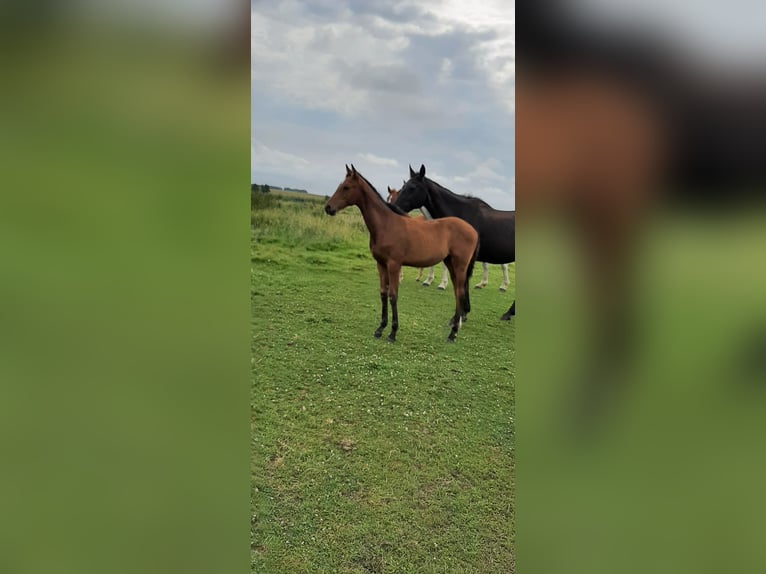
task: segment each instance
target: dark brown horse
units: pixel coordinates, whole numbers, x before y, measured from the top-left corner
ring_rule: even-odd
[[[426,172],[425,166],[421,165],[419,172],[415,172],[410,165],[410,178],[404,185],[400,191],[395,205],[406,212],[416,208],[425,208],[434,218],[459,217],[473,226],[479,232],[480,249],[478,261],[502,264],[515,262],[515,211],[503,211],[494,209],[481,199],[456,194],[425,176]],[[515,313],[515,300],[508,311],[500,318],[507,321]]]
[[[380,296],[382,308],[381,323],[374,333],[375,338],[380,337],[388,322],[388,300],[391,304],[392,325],[388,340],[395,341],[398,325],[398,284],[402,265],[417,267],[428,267],[444,260],[450,273],[454,288],[455,302],[455,312],[451,320],[451,330],[447,340],[453,341],[461,324],[470,310],[468,280],[471,275],[478,250],[478,234],[469,224],[457,218],[447,218],[431,221],[420,220],[412,218],[391,204],[387,204],[370,183],[352,166],[346,168],[346,177],[340,184],[325,206],[326,213],[332,216],[349,205],[356,205],[360,210],[370,235],[370,251],[377,263],[380,281]]]

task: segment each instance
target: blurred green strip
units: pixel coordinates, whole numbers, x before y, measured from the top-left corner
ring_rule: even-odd
[[[249,392],[248,301],[249,68],[246,57],[234,64],[221,45],[193,35],[175,36],[112,29],[50,27],[33,37],[24,33],[3,40],[4,87],[0,96],[0,170],[3,174],[0,221],[0,454],[3,461],[0,476],[0,572],[233,572],[247,569]]]
[[[636,275],[638,297],[636,347],[632,362],[622,372],[622,382],[615,376],[609,407],[584,424],[574,424],[573,411],[584,386],[574,384],[589,350],[584,344],[591,326],[582,306],[583,266],[572,247],[574,242],[560,230],[529,219],[519,238],[525,268],[516,285],[526,310],[518,318],[517,470],[517,551],[519,572],[594,574],[598,573],[763,572],[766,565],[763,522],[765,467],[763,454],[766,405],[763,363],[749,362],[759,343],[762,361],[766,331],[766,258],[766,213],[751,213],[659,216],[646,228]]]

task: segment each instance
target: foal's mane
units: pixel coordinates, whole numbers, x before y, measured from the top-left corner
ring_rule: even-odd
[[[386,202],[383,198],[378,192],[376,188],[361,173],[357,171],[356,173],[372,190],[377,198],[381,202],[392,211],[400,215],[408,215],[402,209],[393,204]]]

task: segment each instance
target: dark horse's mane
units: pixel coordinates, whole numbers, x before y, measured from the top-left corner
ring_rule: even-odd
[[[357,175],[362,178],[362,179],[374,192],[377,198],[387,207],[392,211],[400,215],[409,215],[398,207],[391,203],[386,202],[376,189],[367,178],[357,171]]]
[[[482,206],[491,209],[495,209],[485,201],[477,197],[469,195],[463,195],[453,192],[447,188],[436,182],[428,178],[425,178],[425,182],[426,181],[441,191],[461,200],[471,200],[477,203]]]

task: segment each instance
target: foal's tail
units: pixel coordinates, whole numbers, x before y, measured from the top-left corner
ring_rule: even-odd
[[[464,289],[464,293],[463,308],[465,315],[469,312],[471,308],[469,295],[470,291],[469,281],[472,275],[473,270],[479,251],[479,242],[478,237],[476,245],[473,255],[470,260],[467,268]]]
[[[471,278],[474,266],[478,255],[479,249],[479,241],[477,237],[477,243],[474,252],[467,268],[466,277],[466,287],[468,284],[468,280]]]

